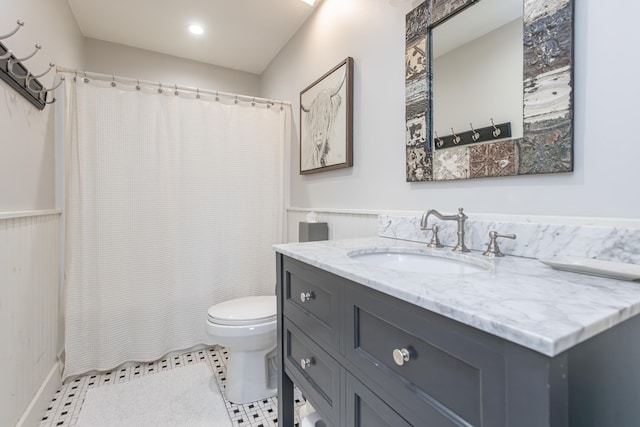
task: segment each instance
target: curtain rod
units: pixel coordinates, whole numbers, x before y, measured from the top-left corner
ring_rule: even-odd
[[[212,95],[242,101],[285,106],[291,106],[291,101],[284,101],[231,93],[178,85],[174,84],[168,84],[134,78],[118,76],[80,70],[76,70],[63,67],[57,66],[55,70],[59,73],[64,73],[75,74],[82,77],[89,77],[100,80],[107,81],[115,81],[149,85],[150,86],[156,86],[168,90],[172,89]]]

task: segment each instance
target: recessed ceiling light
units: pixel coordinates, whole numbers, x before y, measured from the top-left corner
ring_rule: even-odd
[[[313,5],[315,1],[316,0],[301,0],[304,2],[312,6],[313,6]]]
[[[200,35],[204,33],[204,30],[202,26],[195,24],[189,26],[189,31],[194,34],[199,35]]]

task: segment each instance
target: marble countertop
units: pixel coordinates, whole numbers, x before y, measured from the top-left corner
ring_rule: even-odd
[[[640,283],[598,277],[554,270],[534,259],[511,256],[493,259],[484,257],[478,252],[462,255],[452,253],[450,248],[428,249],[425,244],[380,237],[283,244],[273,246],[278,252],[397,298],[549,356],[554,356],[640,313]],[[349,254],[369,251],[374,248],[380,251],[418,251],[446,257],[465,256],[476,262],[490,262],[491,268],[487,271],[463,275],[412,273],[371,266],[351,258]]]

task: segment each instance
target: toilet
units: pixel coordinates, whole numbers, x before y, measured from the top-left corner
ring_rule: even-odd
[[[212,306],[208,309],[207,332],[214,338],[216,343],[228,349],[228,356],[225,395],[231,403],[240,404],[257,401],[277,394],[276,331],[276,319],[277,305],[275,296],[253,296],[230,300]]]

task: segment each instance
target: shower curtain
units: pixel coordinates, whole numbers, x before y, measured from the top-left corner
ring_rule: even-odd
[[[283,196],[284,146],[290,118],[290,109],[200,95],[184,92],[89,79],[67,75],[65,93],[65,219],[66,234],[65,329],[65,378],[95,370],[109,370],[128,361],[153,361],[172,351],[189,348],[199,344],[215,344],[205,331],[208,306],[235,297],[273,294],[275,286],[275,257],[271,245],[282,242],[284,229]]]

